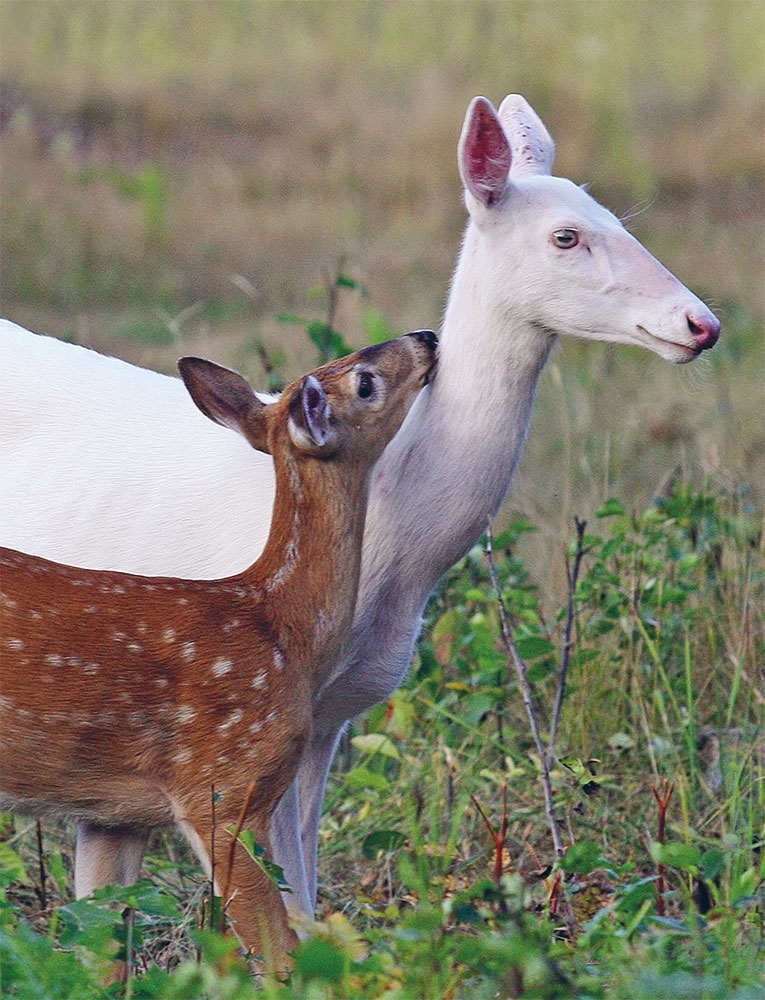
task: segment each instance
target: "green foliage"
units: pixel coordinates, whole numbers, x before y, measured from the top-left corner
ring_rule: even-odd
[[[317,363],[322,364],[326,362],[352,353],[353,348],[346,343],[341,333],[333,327],[340,294],[345,290],[357,291],[361,295],[367,294],[362,285],[346,275],[339,266],[333,278],[329,279],[324,287],[318,287],[311,290],[309,296],[326,304],[326,317],[322,319],[309,319],[292,314],[280,314],[277,318],[280,322],[299,325],[304,328],[307,336],[317,350]]]

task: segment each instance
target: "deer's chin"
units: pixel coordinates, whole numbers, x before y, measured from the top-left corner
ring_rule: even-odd
[[[641,345],[645,347],[665,360],[674,364],[686,364],[698,357],[701,351],[697,346],[690,346],[658,337],[644,327],[640,326],[638,328],[641,334]]]

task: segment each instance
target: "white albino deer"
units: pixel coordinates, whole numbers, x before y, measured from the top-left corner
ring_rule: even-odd
[[[398,435],[384,452],[373,477],[363,551],[359,597],[350,644],[342,662],[314,700],[314,729],[295,780],[278,806],[271,825],[274,850],[300,905],[310,914],[315,903],[318,824],[328,772],[341,731],[353,716],[390,695],[408,670],[424,607],[437,579],[472,547],[506,496],[523,447],[539,376],[558,334],[642,346],[673,363],[687,362],[716,343],[721,325],[707,307],[642,247],[615,217],[570,180],[551,176],[554,145],[544,125],[522,97],[510,94],[497,112],[485,98],[474,98],[468,109],[457,153],[469,219],[442,326],[438,377],[419,397]],[[272,491],[271,472],[256,454],[247,469],[223,435],[203,441],[186,421],[182,388],[174,380],[9,326],[0,340],[8,342],[0,439],[5,492],[2,529],[5,542],[80,564],[204,576],[238,569],[256,554],[257,542],[244,547],[234,527],[249,517],[268,522]],[[82,827],[77,845],[79,894],[99,884],[89,873],[97,864],[115,880],[140,862],[141,846],[124,837],[116,843],[96,826]],[[161,410],[179,430],[173,444],[156,439],[154,417]],[[123,538],[126,511],[135,514],[130,540]],[[172,493],[166,478],[185,484]]]
[[[238,430],[252,447],[273,455],[277,483],[272,525],[263,554],[248,570],[216,581],[187,580],[75,568],[10,549],[0,549],[0,753],[0,807],[41,815],[73,817],[140,840],[154,827],[177,823],[223,894],[239,937],[255,956],[269,955],[281,966],[295,940],[279,890],[230,833],[243,825],[268,849],[271,813],[293,779],[311,729],[313,696],[341,655],[353,620],[370,472],[428,377],[435,360],[435,334],[420,331],[328,364],[295,383],[270,405],[257,399],[242,376],[201,359],[181,358],[181,374],[198,407],[214,421]]]

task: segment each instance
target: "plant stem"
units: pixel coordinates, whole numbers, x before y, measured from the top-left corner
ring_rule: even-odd
[[[39,819],[36,822],[36,833],[39,871],[40,875],[40,886],[37,892],[42,912],[47,909],[46,874],[43,847],[43,843],[41,825]]]
[[[672,796],[674,787],[672,783],[664,779],[660,790],[655,786],[651,787],[658,806],[658,817],[657,840],[659,844],[665,844],[665,836],[666,814],[669,803]],[[657,915],[664,917],[665,912],[664,894],[666,890],[666,868],[662,862],[657,862]]]
[[[547,755],[547,766],[552,769],[556,760],[556,748],[560,717],[564,698],[571,651],[573,646],[572,634],[575,617],[575,608],[574,597],[582,560],[587,550],[583,543],[587,522],[574,517],[577,539],[573,563],[566,562],[567,584],[567,612],[565,624],[563,645],[556,694],[551,721]]]
[[[509,616],[505,606],[494,563],[491,525],[488,527],[486,549],[492,582],[498,602],[502,637],[507,652],[515,668],[540,763],[541,778],[545,802],[545,807],[551,831],[555,853],[559,859],[565,852],[559,821],[555,809],[548,765],[547,749],[543,740],[528,678],[526,665],[519,654],[514,640]]]

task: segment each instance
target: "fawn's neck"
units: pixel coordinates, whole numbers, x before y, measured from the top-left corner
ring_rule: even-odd
[[[367,500],[369,472],[350,463],[333,460],[298,459],[288,454],[287,460],[276,460],[276,496],[269,538],[260,559],[240,577],[257,588],[266,606],[274,609],[273,619],[278,621],[281,644],[286,662],[310,664],[313,682],[320,682],[323,673],[340,654],[350,629],[356,601]]]

